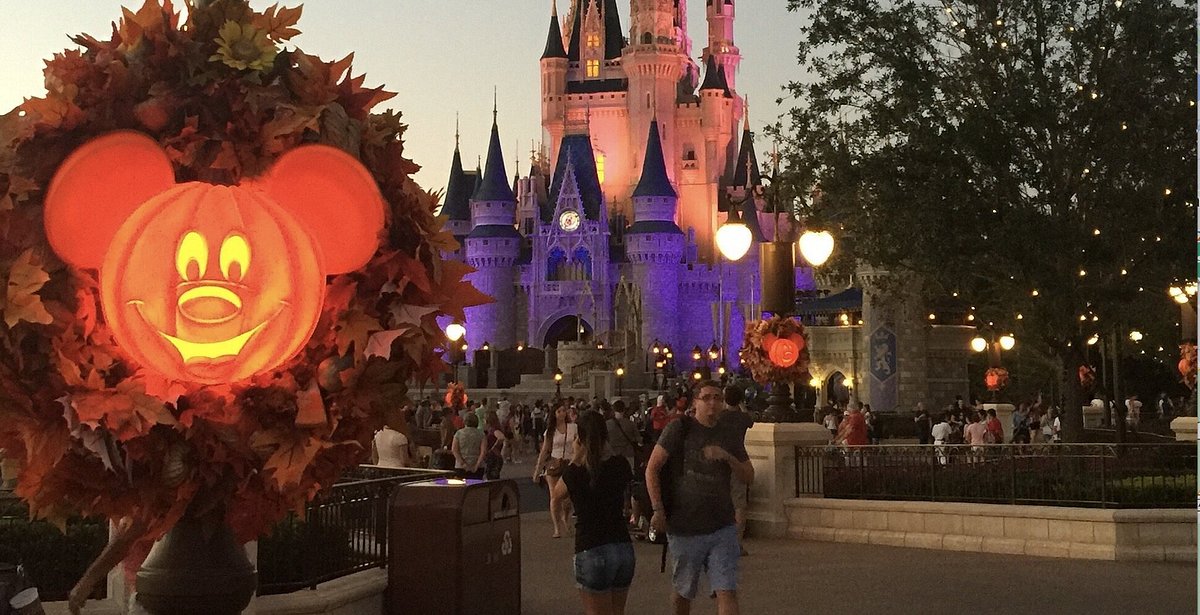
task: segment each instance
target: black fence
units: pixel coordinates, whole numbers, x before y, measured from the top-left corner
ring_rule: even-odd
[[[1189,508],[1197,502],[1197,448],[1194,443],[1164,444],[1069,444],[968,446],[964,445],[892,445],[849,447],[796,447],[796,495],[823,495],[827,498],[940,501],[1115,508]]]
[[[65,532],[46,520],[31,520],[27,505],[9,491],[0,491],[0,562],[22,565],[44,601],[66,600],[70,591],[96,556],[101,552],[108,539],[108,523],[104,519],[74,517],[66,520]],[[102,583],[90,597],[98,599],[106,597],[106,588]]]
[[[260,539],[258,545],[259,595],[281,594],[314,587],[320,583],[368,569],[385,566],[388,558],[388,502],[393,490],[399,485],[443,476],[447,473],[431,470],[391,469],[374,466],[359,466],[348,473],[326,493],[320,495],[308,504],[303,519],[293,513],[277,524],[271,534]]]

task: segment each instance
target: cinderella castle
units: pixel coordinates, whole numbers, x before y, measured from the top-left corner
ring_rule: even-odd
[[[758,243],[771,238],[777,224],[791,224],[791,214],[777,215],[753,190],[762,181],[744,104],[736,85],[741,56],[734,37],[736,0],[706,0],[707,40],[697,63],[689,36],[686,0],[631,0],[630,28],[624,29],[614,0],[572,0],[564,21],[553,7],[545,47],[540,59],[541,123],[548,141],[525,175],[508,176],[495,115],[484,168],[465,171],[457,142],[442,211],[462,247],[452,255],[477,269],[470,281],[495,302],[466,310],[466,358],[476,369],[472,387],[504,388],[517,383],[521,376],[561,369],[574,384],[587,384],[586,373],[622,364],[647,384],[654,367],[651,347],[672,348],[674,370],[736,368],[745,322],[760,317],[761,279],[756,246],[737,262],[723,260],[715,244],[716,231],[735,207]],[[868,357],[846,354],[836,375],[827,377],[830,397],[851,383]],[[862,314],[862,292],[829,309],[830,324],[854,325]],[[813,284],[807,270],[797,269],[801,288]],[[704,349],[698,360],[691,350]]]

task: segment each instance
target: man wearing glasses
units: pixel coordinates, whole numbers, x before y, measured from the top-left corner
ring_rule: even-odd
[[[724,394],[720,384],[704,380],[695,387],[695,418],[684,417],[668,425],[654,448],[647,465],[646,483],[653,510],[651,524],[658,531],[667,530],[673,566],[674,610],[677,615],[687,615],[697,592],[701,575],[707,570],[710,589],[715,594],[718,615],[737,615],[739,610],[736,592],[740,550],[731,491],[731,477],[735,475],[746,484],[753,483],[754,470],[744,445],[744,429],[738,430],[736,423],[718,420],[724,407]]]

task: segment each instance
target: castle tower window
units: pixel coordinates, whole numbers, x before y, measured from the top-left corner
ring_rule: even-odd
[[[596,170],[599,184],[604,184],[605,180],[605,173],[606,157],[604,153],[600,152],[595,152]]]
[[[600,70],[600,65],[599,60],[587,60],[586,65],[586,77],[598,77]]]
[[[588,280],[592,279],[592,264],[589,252],[586,248],[580,247],[573,252],[572,263],[578,267],[582,275],[583,279]]]
[[[560,248],[555,247],[551,250],[547,258],[546,281],[558,281],[562,279],[563,272],[562,269],[567,259],[564,251]]]
[[[587,35],[587,47],[592,48],[596,48],[600,46],[600,38],[598,34],[593,33]]]

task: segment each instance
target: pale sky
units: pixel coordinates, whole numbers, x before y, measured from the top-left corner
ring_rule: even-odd
[[[290,44],[330,61],[355,51],[354,74],[367,73],[366,85],[383,85],[399,94],[376,109],[399,109],[407,123],[406,152],[422,169],[415,178],[422,187],[444,190],[453,149],[456,111],[461,115],[463,165],[473,167],[477,156],[484,156],[490,129],[493,85],[498,88],[499,126],[509,174],[519,144],[522,174],[528,171],[530,141],[541,141],[538,61],[545,44],[552,0],[307,0],[299,27],[303,33]],[[120,16],[120,6],[141,7],[141,0],[0,0],[0,23],[7,27],[0,41],[0,110],[7,111],[27,97],[43,95],[43,60],[72,45],[67,35],[84,32],[107,39],[111,22]],[[752,130],[759,131],[779,115],[781,108],[774,105],[782,84],[799,76],[795,49],[803,16],[785,11],[786,0],[740,0],[734,39],[744,56],[737,82],[740,92],[750,96]],[[698,56],[706,43],[705,1],[689,0],[689,25],[694,54]],[[629,0],[618,0],[627,37]],[[557,0],[560,15],[565,18],[570,0]],[[251,0],[253,7],[263,9],[274,1]],[[759,152],[769,146],[759,137]],[[285,6],[300,4],[283,0]]]

